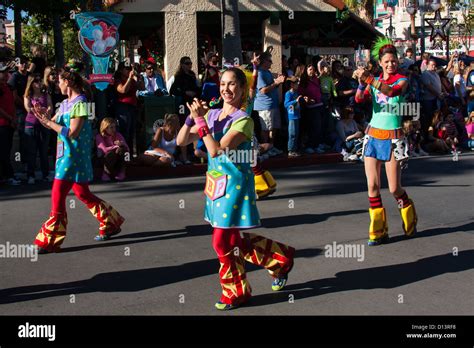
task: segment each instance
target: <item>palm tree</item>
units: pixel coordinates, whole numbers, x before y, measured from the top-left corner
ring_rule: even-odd
[[[62,28],[59,14],[55,11],[53,14],[53,30],[54,42],[55,60],[55,64],[57,67],[61,67],[65,65],[64,59],[64,46]]]
[[[22,50],[21,39],[22,38],[21,31],[21,7],[16,4],[15,3],[14,10],[14,23],[15,43],[15,56],[19,58],[22,54]]]
[[[374,0],[344,0],[344,2],[351,11],[357,14],[365,21],[369,24],[371,25],[373,24],[374,14]]]
[[[222,34],[223,40],[222,44],[223,48],[223,55],[224,61],[236,65],[241,65],[243,60],[242,55],[242,49],[240,35],[240,27],[238,7],[238,0],[221,0],[222,22]]]

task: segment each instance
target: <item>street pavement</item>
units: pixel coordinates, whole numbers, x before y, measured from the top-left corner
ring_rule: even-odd
[[[40,255],[36,263],[27,258],[0,258],[0,315],[325,315],[472,315],[474,311],[474,297],[472,289],[474,278],[474,198],[473,183],[474,153],[464,153],[456,163],[450,156],[413,158],[403,173],[403,183],[410,197],[414,200],[419,217],[417,237],[409,240],[403,237],[401,222],[395,200],[390,196],[384,174],[382,196],[387,211],[391,243],[369,248],[366,243],[369,218],[365,177],[362,163],[342,163],[283,169],[271,171],[279,184],[275,195],[257,202],[263,226],[252,231],[293,246],[297,249],[295,265],[285,291],[274,293],[271,289],[271,279],[266,271],[247,264],[248,275],[253,291],[253,298],[247,306],[225,313],[218,312],[213,305],[220,295],[217,271],[219,265],[211,244],[211,227],[203,221],[204,200],[203,193],[204,177],[195,177],[91,184],[92,192],[111,203],[126,219],[121,234],[106,242],[94,242],[98,224],[83,204],[71,194],[67,200],[69,221],[68,232],[61,254]],[[50,207],[50,183],[0,188],[0,245],[31,244],[39,228],[48,215]],[[360,254],[329,255],[327,247],[335,244],[355,248]]]

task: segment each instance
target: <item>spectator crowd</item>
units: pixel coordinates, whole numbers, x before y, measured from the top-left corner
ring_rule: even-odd
[[[201,63],[204,71],[198,76],[193,68],[193,61],[187,56],[181,58],[174,74],[166,78],[151,58],[140,64],[127,65],[120,62],[114,74],[114,81],[105,92],[106,112],[102,117],[91,117],[95,131],[94,164],[101,169],[101,181],[122,180],[126,179],[126,162],[131,161],[148,166],[171,166],[188,165],[206,160],[206,151],[201,142],[186,147],[177,146],[176,137],[189,112],[185,105],[195,98],[205,100],[211,108],[220,106],[219,77],[225,67],[219,67],[219,53],[209,52]],[[345,65],[339,60],[328,61],[318,56],[307,59],[303,65],[301,57],[282,58],[283,71],[273,71],[273,58],[269,52],[259,53],[255,96],[252,113],[255,123],[255,135],[260,146],[260,161],[275,156],[297,157],[306,154],[341,153],[345,161],[362,161],[362,140],[373,109],[369,103],[355,104],[358,82],[354,77],[354,68],[351,64]],[[31,109],[38,104],[47,110],[50,117],[55,117],[59,103],[65,98],[58,89],[58,75],[63,69],[77,71],[84,76],[84,93],[92,104],[97,98],[97,90],[86,81],[83,64],[73,60],[64,67],[49,66],[41,46],[33,46],[30,58],[23,56],[12,62],[6,61],[0,62],[0,183],[14,185],[23,183],[34,184],[39,180],[51,182],[55,175],[50,169],[56,153],[56,134],[39,123]],[[447,62],[424,53],[418,62],[410,48],[399,61],[399,73],[408,77],[409,85],[405,97],[406,102],[422,106],[420,115],[404,115],[403,128],[409,142],[411,157],[474,150],[474,59],[456,54]],[[154,135],[149,139],[138,139],[142,135],[136,129],[144,127],[143,110],[143,98],[160,98],[164,96],[174,96],[176,112],[152,116],[160,122],[155,122]],[[367,67],[376,77],[381,74],[376,62],[371,61]],[[19,142],[13,151],[14,135]]]

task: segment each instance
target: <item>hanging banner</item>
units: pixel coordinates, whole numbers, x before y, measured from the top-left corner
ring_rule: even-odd
[[[105,90],[112,81],[112,74],[108,74],[109,57],[119,42],[119,38],[118,27],[120,26],[123,16],[119,14],[108,12],[88,12],[76,14],[75,18],[79,28],[78,36],[80,45],[85,52],[90,55],[93,67],[93,74],[90,75],[90,83],[95,85],[98,90]]]
[[[384,0],[383,2],[385,10],[388,7],[393,8],[397,6],[398,4],[398,0]]]

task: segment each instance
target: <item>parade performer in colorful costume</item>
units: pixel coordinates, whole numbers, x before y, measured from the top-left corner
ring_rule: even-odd
[[[381,37],[376,42],[372,50],[372,54],[382,67],[383,73],[377,78],[361,67],[356,72],[360,84],[355,98],[358,103],[371,99],[373,104],[373,116],[367,129],[363,147],[364,162],[368,185],[370,224],[368,245],[378,245],[388,241],[388,227],[385,209],[382,204],[380,193],[380,169],[384,162],[389,185],[389,189],[397,201],[402,220],[402,228],[407,237],[413,236],[416,231],[417,216],[414,204],[401,185],[401,164],[408,159],[408,146],[402,128],[402,117],[399,113],[400,107],[404,100],[403,96],[408,84],[407,78],[397,73],[398,61],[396,49],[390,40]]]
[[[276,192],[277,183],[271,173],[263,168],[262,164],[258,160],[252,165],[252,170],[254,174],[255,182],[255,191],[258,199],[266,197]],[[251,115],[253,110],[253,105],[256,93],[256,89],[258,77],[258,72],[259,56],[254,53],[254,56],[252,60],[253,67],[253,71],[251,72],[244,67],[246,66],[239,66],[245,74],[247,81],[247,86],[249,86],[249,91],[247,101],[242,107],[248,115]],[[257,152],[259,146],[257,138],[254,133],[252,140],[253,146]],[[212,107],[218,104],[222,101],[222,97],[217,100],[212,101],[208,104]],[[203,151],[203,145],[199,148]]]
[[[256,202],[253,174],[250,165],[251,139],[254,128],[253,121],[242,109],[246,95],[246,76],[239,68],[229,68],[222,74],[220,84],[220,93],[224,103],[222,109],[208,110],[205,102],[195,99],[189,107],[191,113],[178,135],[178,146],[185,146],[200,138],[204,141],[208,152],[208,169],[205,190],[206,197],[205,218],[213,227],[212,243],[220,262],[219,276],[222,289],[222,296],[215,306],[220,310],[232,309],[246,302],[251,296],[251,288],[246,277],[244,260],[266,268],[273,278],[272,289],[276,291],[280,290],[286,285],[288,274],[293,266],[294,248],[251,233],[244,233],[243,239],[239,230],[260,226],[260,220]]]
[[[46,111],[38,105],[33,106],[35,115],[40,121],[42,125],[58,133],[55,176],[52,191],[52,206],[50,216],[42,226],[36,238],[35,242],[40,253],[58,252],[65,238],[67,226],[66,199],[68,193],[72,189],[77,197],[84,202],[93,215],[99,222],[99,232],[95,240],[105,240],[120,232],[120,227],[124,221],[123,217],[108,203],[98,198],[90,192],[88,184],[93,178],[93,173],[91,159],[92,133],[86,98],[83,94],[83,78],[75,71],[64,71],[60,74],[59,85],[62,93],[69,97],[61,103],[58,113],[52,119],[48,119]]]

